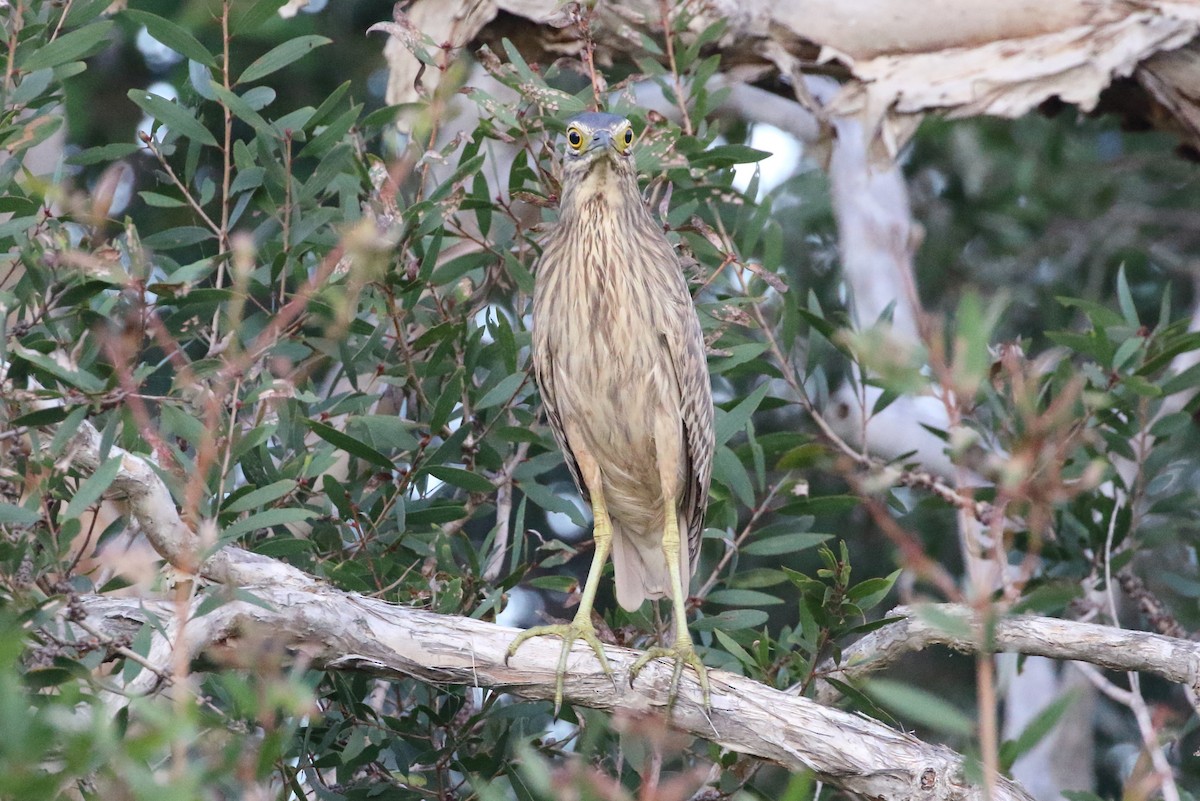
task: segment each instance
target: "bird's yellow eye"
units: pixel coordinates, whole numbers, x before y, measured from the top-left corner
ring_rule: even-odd
[[[578,151],[582,148],[584,140],[581,132],[579,129],[572,127],[567,134],[567,140],[569,145],[573,150]]]
[[[632,127],[626,122],[623,129],[618,132],[614,138],[613,142],[616,148],[620,153],[624,154],[631,144],[634,138]]]

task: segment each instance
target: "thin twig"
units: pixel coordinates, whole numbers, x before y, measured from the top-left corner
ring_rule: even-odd
[[[230,191],[233,165],[232,142],[233,113],[227,103],[220,101],[223,117],[221,221],[217,234],[221,256],[218,262],[214,285],[216,289],[222,289],[227,260],[230,249],[229,234],[230,212]],[[228,92],[232,92],[232,83],[230,77],[230,31],[229,24],[230,4],[229,0],[223,0],[221,16],[221,28],[223,55],[220,73],[223,87]],[[211,340],[214,344],[220,340],[219,332],[221,309],[218,307],[214,312],[211,328]]]
[[[1140,678],[1138,673],[1131,671],[1127,673],[1130,688],[1130,694],[1126,705],[1133,713],[1147,754],[1161,783],[1160,787],[1165,801],[1180,801],[1180,796],[1171,767],[1160,745],[1144,698],[1140,689]],[[1111,568],[1116,522],[1120,505],[1115,503],[1111,513],[1105,544],[1104,572],[1105,576],[1105,595],[1108,602],[1112,625],[1120,629],[1120,623]]]
[[[753,532],[755,524],[768,509],[772,501],[785,484],[791,480],[792,474],[789,470],[785,475],[778,480],[770,489],[764,499],[754,508],[748,521],[734,541],[727,548],[722,557],[714,567],[707,579],[697,592],[697,597],[704,598],[716,583],[720,574],[728,564],[748,536]]]
[[[524,462],[529,448],[529,442],[521,442],[494,480],[497,491],[496,504],[497,512],[496,516],[495,537],[490,554],[481,577],[486,582],[494,582],[500,575],[511,534],[510,523],[513,504],[513,474],[519,465]]]
[[[675,100],[681,116],[681,125],[685,135],[692,136],[694,132],[686,105],[683,81],[679,74],[675,55],[674,42],[675,35],[671,15],[671,5],[668,0],[659,0],[659,5],[669,68],[674,84]]]
[[[204,210],[175,172],[157,145],[153,137],[147,131],[142,131],[139,138],[155,157],[175,186],[182,194],[185,201],[215,235],[221,236],[222,229]]]

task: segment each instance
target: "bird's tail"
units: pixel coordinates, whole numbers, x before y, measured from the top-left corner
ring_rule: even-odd
[[[614,521],[612,554],[613,558],[617,601],[628,611],[635,611],[645,599],[669,598],[671,594],[669,573],[662,549],[660,532],[654,532],[654,536],[647,536],[639,531],[633,531]],[[686,540],[686,522],[681,516],[679,522],[681,529],[680,573],[686,595],[691,577],[691,568]]]

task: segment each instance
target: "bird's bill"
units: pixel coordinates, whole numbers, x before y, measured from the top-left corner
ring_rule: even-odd
[[[598,130],[593,133],[585,151],[587,153],[604,148],[616,149],[611,133],[605,130]]]

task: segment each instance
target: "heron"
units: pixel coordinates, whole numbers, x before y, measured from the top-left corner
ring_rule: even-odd
[[[567,658],[575,639],[589,644],[609,678],[613,674],[591,618],[599,582],[610,553],[613,559],[616,597],[622,607],[633,612],[647,599],[670,597],[674,632],[673,642],[648,649],[631,667],[630,684],[650,660],[667,657],[675,661],[668,703],[674,703],[684,665],[694,669],[707,707],[709,702],[708,676],[687,629],[686,592],[698,561],[715,445],[713,402],[702,329],[678,256],[641,197],[633,153],[634,131],[629,119],[605,112],[586,112],[567,121],[558,222],[545,239],[536,269],[532,321],[532,362],[549,425],[581,495],[593,512],[594,553],[575,616],[570,623],[533,627],[516,637],[507,651],[510,658],[529,638],[554,635],[564,640],[556,672],[555,715],[561,707]]]

